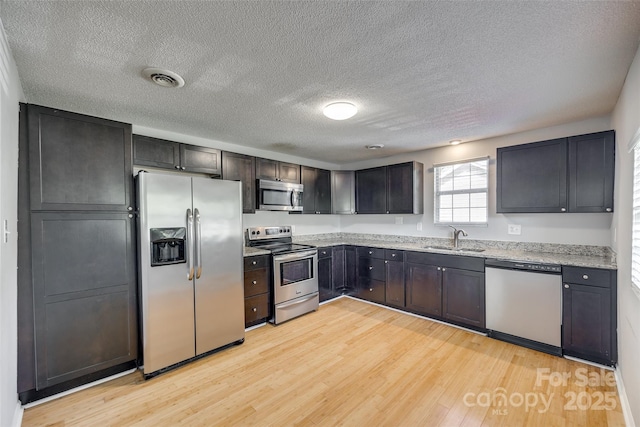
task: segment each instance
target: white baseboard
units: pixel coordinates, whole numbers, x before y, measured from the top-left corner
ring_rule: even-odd
[[[615,370],[615,376],[619,398],[621,403],[623,415],[624,415],[625,423],[627,427],[634,427],[636,426],[626,393],[621,373],[619,368]]]
[[[16,408],[14,412],[13,420],[13,424],[12,425],[16,427],[21,427],[24,410],[20,402],[18,400],[16,403]]]

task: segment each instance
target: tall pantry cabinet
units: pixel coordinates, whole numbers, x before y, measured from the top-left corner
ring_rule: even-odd
[[[18,390],[23,403],[135,366],[138,346],[137,327],[135,222],[131,151],[131,125],[34,105],[21,104],[21,123],[19,179],[19,266],[18,314],[19,320],[18,365]]]

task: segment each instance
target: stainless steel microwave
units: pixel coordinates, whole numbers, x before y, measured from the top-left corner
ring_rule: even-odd
[[[303,185],[278,181],[265,180],[257,179],[258,209],[262,210],[283,211],[302,211],[303,207]]]

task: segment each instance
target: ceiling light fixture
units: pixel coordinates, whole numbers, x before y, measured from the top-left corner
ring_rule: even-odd
[[[323,114],[327,117],[334,120],[345,120],[350,118],[354,116],[357,112],[357,108],[354,104],[347,102],[337,102],[327,105],[323,110]]]
[[[381,149],[385,146],[382,144],[374,144],[370,145],[366,145],[365,147],[368,149],[373,150]]]
[[[183,87],[185,83],[184,79],[179,75],[171,71],[157,68],[145,68],[142,73],[145,77],[160,86],[165,87],[174,87],[176,88]]]
[[[452,140],[448,143],[451,145],[458,145],[463,142],[460,140]]]

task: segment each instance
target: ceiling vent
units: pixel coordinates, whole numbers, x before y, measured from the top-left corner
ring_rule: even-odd
[[[147,68],[143,70],[143,74],[146,78],[150,80],[156,84],[163,87],[173,87],[178,88],[184,86],[185,82],[183,78],[177,74],[171,71],[157,68]]]

